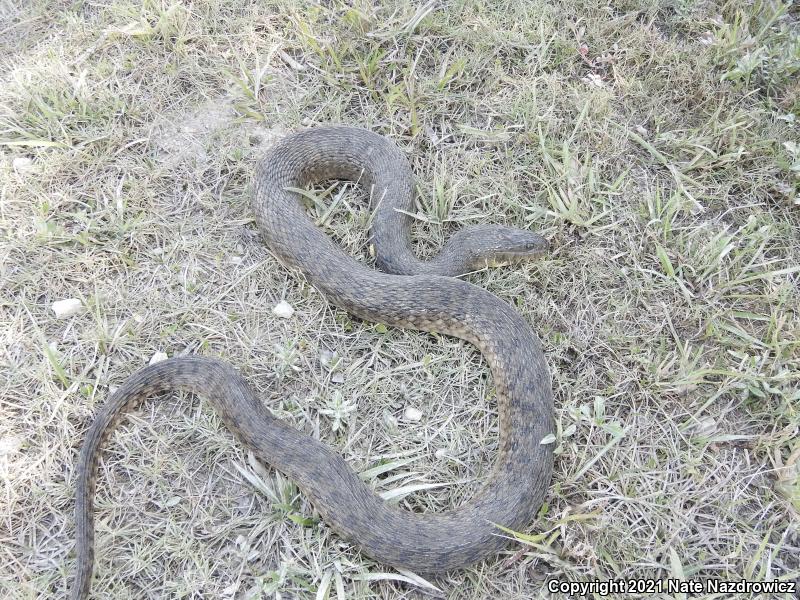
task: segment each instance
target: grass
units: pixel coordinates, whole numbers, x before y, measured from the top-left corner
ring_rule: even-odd
[[[253,460],[200,399],[175,395],[147,404],[125,421],[107,445],[98,484],[95,594],[108,597],[449,598],[543,598],[545,579],[664,577],[796,580],[800,574],[800,455],[799,240],[800,102],[797,10],[788,2],[595,2],[591,0],[411,3],[179,2],[54,3],[0,4],[0,323],[0,477],[0,596],[14,598],[61,596],[72,563],[74,468],[84,430],[110,391],[155,354],[200,353],[224,358],[241,370],[277,416],[337,447],[378,493],[415,510],[446,510],[473,494],[491,464],[499,434],[489,372],[475,349],[457,340],[359,322],[329,304],[298,275],[283,268],[261,244],[248,203],[252,167],[264,149],[289,130],[337,121],[370,127],[393,138],[412,159],[421,196],[413,233],[419,254],[429,257],[462,223],[499,222],[541,231],[552,241],[552,253],[534,265],[480,272],[468,278],[517,307],[543,339],[556,397],[556,468],[546,503],[519,541],[495,560],[427,582],[376,563],[330,532],[292,482]],[[348,185],[312,193],[308,210],[350,253],[371,265],[365,196]],[[81,299],[81,313],[58,320],[50,305],[67,297]],[[284,299],[296,312],[281,319],[270,310]]]

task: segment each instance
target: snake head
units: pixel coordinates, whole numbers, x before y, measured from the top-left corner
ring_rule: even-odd
[[[488,266],[495,266],[515,264],[536,259],[546,253],[549,248],[549,244],[545,238],[538,234],[525,230],[498,225],[483,225],[466,228],[460,232],[461,241],[471,259],[470,261],[472,269],[479,269]]]

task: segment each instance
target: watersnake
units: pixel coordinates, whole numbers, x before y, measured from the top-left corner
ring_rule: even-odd
[[[75,599],[88,597],[93,567],[93,501],[100,448],[126,410],[148,397],[164,391],[183,390],[201,395],[218,411],[226,425],[256,456],[293,479],[330,527],[378,561],[424,574],[461,568],[494,554],[508,542],[496,525],[519,529],[530,523],[543,499],[552,475],[553,447],[544,440],[553,430],[551,381],[540,343],[527,322],[505,301],[457,276],[496,262],[515,262],[539,256],[548,248],[545,239],[534,233],[498,225],[469,226],[455,233],[436,257],[427,261],[417,259],[411,248],[409,212],[413,210],[414,182],[411,167],[403,152],[388,138],[360,128],[333,126],[312,128],[290,135],[275,144],[255,168],[252,205],[258,226],[271,252],[287,265],[297,267],[329,301],[362,319],[394,326],[441,333],[461,338],[479,347],[492,372],[499,413],[499,450],[491,473],[473,498],[454,509],[437,513],[415,513],[384,502],[334,450],[274,417],[235,370],[222,360],[194,356],[175,358],[145,367],[129,377],[102,406],[86,434],[77,465],[76,518],[77,557],[72,592]],[[330,179],[355,181],[371,194],[373,217],[371,232],[377,269],[369,268],[344,252],[308,217],[295,189]]]

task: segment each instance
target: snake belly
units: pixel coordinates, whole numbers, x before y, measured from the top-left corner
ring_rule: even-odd
[[[270,250],[284,263],[298,268],[329,301],[364,320],[460,337],[478,347],[491,368],[498,402],[500,445],[492,472],[472,499],[454,509],[436,513],[414,513],[384,502],[332,448],[273,417],[237,372],[222,360],[199,357],[174,358],[144,368],[131,375],[100,409],[86,435],[77,466],[76,519],[76,568],[71,597],[82,599],[89,595],[94,555],[93,503],[99,454],[105,440],[126,411],[148,397],[164,391],[183,390],[199,394],[211,403],[229,429],[260,459],[292,478],[323,518],[338,533],[378,561],[425,574],[462,568],[496,553],[509,542],[496,525],[519,529],[531,522],[547,491],[553,468],[552,445],[540,443],[553,429],[551,380],[539,340],[525,320],[505,302],[477,286],[453,277],[464,270],[464,258],[444,251],[435,261],[419,261],[411,251],[409,211],[413,209],[413,177],[406,156],[387,138],[357,127],[316,127],[288,136],[272,147],[256,168],[252,203],[259,228]],[[327,179],[353,180],[372,192],[374,220],[371,230],[379,270],[368,269],[331,241],[306,214],[292,189]]]

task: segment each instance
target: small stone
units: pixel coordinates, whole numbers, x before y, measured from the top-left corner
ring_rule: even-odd
[[[18,157],[12,160],[12,166],[17,173],[21,174],[30,172],[34,170],[34,164],[32,159],[25,157]]]
[[[274,307],[272,313],[281,318],[290,318],[295,312],[293,307],[286,301],[282,301]]]
[[[705,31],[699,36],[698,40],[700,44],[707,46],[713,45],[715,42],[715,34],[711,31]]]
[[[4,456],[7,457],[16,454],[24,446],[22,437],[11,435],[0,437],[0,456]]]
[[[581,79],[583,82],[589,84],[602,89],[605,85],[601,77],[595,73],[590,73]]]
[[[51,307],[57,318],[61,319],[70,317],[81,312],[83,306],[81,300],[74,298],[55,301]]]
[[[404,419],[411,422],[416,422],[420,421],[422,417],[422,413],[419,409],[412,407],[407,407],[404,412]]]
[[[440,448],[435,451],[435,457],[438,459],[442,459],[446,457],[447,455],[447,450],[444,448]]]
[[[149,362],[149,366],[157,363],[162,362],[168,359],[168,355],[164,352],[158,351],[152,356]]]

